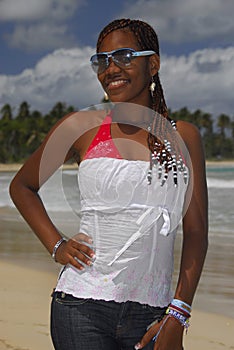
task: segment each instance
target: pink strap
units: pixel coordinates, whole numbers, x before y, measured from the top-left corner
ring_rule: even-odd
[[[110,115],[107,115],[104,119],[96,134],[88,148],[88,149],[83,159],[87,159],[103,157],[115,158],[122,159],[121,155],[120,155],[118,150],[113,141],[111,134],[111,127],[112,119]],[[103,143],[103,148],[102,146]]]

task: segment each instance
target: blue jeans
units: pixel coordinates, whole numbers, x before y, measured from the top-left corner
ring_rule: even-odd
[[[51,335],[55,350],[133,350],[136,343],[139,342],[146,331],[147,326],[155,320],[161,318],[165,312],[166,308],[153,307],[135,302],[127,302],[119,303],[112,301],[108,301],[88,299],[76,298],[71,295],[59,292],[54,292],[51,307]],[[153,350],[153,343],[151,342],[143,350]]]

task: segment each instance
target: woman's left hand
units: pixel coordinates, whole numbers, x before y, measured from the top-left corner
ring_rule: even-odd
[[[165,316],[163,320],[158,323],[150,328],[145,334],[141,340],[135,345],[135,349],[143,349],[149,343],[150,343],[156,334],[159,333],[154,345],[154,350],[183,350],[183,333],[184,329],[182,325],[175,319],[171,317]],[[166,321],[163,326],[162,325],[165,320],[165,317],[169,317]],[[161,326],[162,327],[160,333],[159,331]]]

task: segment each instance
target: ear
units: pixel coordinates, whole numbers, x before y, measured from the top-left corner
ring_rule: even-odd
[[[160,65],[160,57],[156,54],[155,54],[151,56],[150,55],[149,62],[150,75],[153,76],[159,71]]]

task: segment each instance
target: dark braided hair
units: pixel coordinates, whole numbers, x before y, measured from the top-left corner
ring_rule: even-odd
[[[97,52],[98,52],[101,44],[105,37],[110,33],[116,30],[122,29],[131,31],[135,36],[137,40],[139,46],[141,50],[151,50],[155,51],[158,56],[160,56],[159,51],[159,44],[157,35],[153,28],[147,23],[140,20],[122,19],[117,19],[110,23],[103,29],[99,35],[96,47]],[[156,88],[154,92],[153,101],[153,109],[163,116],[168,117],[168,112],[161,83],[158,72],[152,77],[156,85]]]
[[[152,107],[155,112],[155,116],[152,125],[151,132],[148,133],[148,146],[151,152],[149,174],[148,179],[151,184],[151,177],[153,162],[159,162],[160,166],[164,167],[167,179],[168,170],[175,169],[175,164],[173,167],[173,162],[171,144],[169,148],[164,142],[168,135],[167,134],[171,132],[171,128],[168,128],[168,124],[174,123],[168,116],[168,110],[164,96],[164,94],[158,72],[151,78],[155,83],[155,88],[152,94]],[[134,34],[139,46],[140,50],[153,50],[160,58],[159,48],[159,44],[157,35],[153,28],[147,23],[143,21],[121,18],[123,19],[117,19],[111,22],[100,32],[96,47],[96,51],[99,52],[101,44],[105,37],[112,32],[116,30],[121,30],[130,31]],[[175,129],[175,122],[173,126]]]

